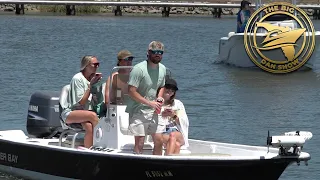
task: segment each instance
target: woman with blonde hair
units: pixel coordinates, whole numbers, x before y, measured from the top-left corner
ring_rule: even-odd
[[[97,69],[100,65],[99,62],[95,56],[84,56],[81,61],[80,72],[76,73],[71,80],[70,84],[70,88],[67,99],[64,103],[60,104],[62,110],[60,115],[63,121],[68,125],[74,126],[81,125],[85,131],[84,142],[84,146],[89,149],[93,144],[93,131],[94,127],[98,124],[99,119],[97,113],[95,111],[95,107],[98,103],[103,102],[103,93],[97,93],[99,88],[101,89],[101,85],[99,86],[100,83],[98,83],[102,77],[102,73],[97,73]]]

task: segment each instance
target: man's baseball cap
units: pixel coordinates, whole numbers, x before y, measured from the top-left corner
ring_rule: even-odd
[[[163,43],[162,43],[158,41],[153,41],[149,44],[148,49],[148,50],[157,51],[157,50],[164,51],[164,47]]]
[[[124,59],[130,57],[134,58],[134,57],[130,51],[126,50],[122,50],[118,53],[117,58],[119,60]]]

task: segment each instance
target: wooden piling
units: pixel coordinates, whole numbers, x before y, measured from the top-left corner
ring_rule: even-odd
[[[212,13],[213,17],[217,18],[221,18],[222,10],[222,8],[214,8],[212,11]]]
[[[162,17],[169,17],[170,11],[170,7],[163,7],[162,13]]]
[[[66,15],[75,15],[76,14],[75,5],[66,5]]]
[[[15,4],[15,14],[20,15],[20,14],[24,14],[24,4]]]
[[[115,16],[122,16],[121,6],[116,6],[116,9],[114,11]]]

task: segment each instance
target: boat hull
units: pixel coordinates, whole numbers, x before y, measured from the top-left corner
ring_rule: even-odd
[[[244,68],[258,68],[258,66],[254,64],[250,58],[249,57],[245,49],[244,44],[244,34],[242,33],[236,34],[230,33],[229,37],[223,37],[220,39],[219,46],[219,54],[218,58],[216,62]],[[309,59],[299,70],[308,70],[315,68],[319,63],[317,57],[317,49],[319,48],[320,36],[320,31],[317,31],[315,36],[316,38],[316,46],[313,53]],[[271,56],[268,56],[272,59],[277,59],[284,56],[282,50],[281,52],[280,50],[275,53],[269,55]],[[263,41],[264,37],[263,36],[259,37],[258,35],[257,40],[258,41]]]
[[[34,145],[4,140],[0,140],[0,170],[12,174],[27,178],[45,179],[49,177],[51,179],[98,179],[121,178],[128,177],[136,179],[175,179],[179,178],[196,179],[208,179],[223,180],[243,178],[247,179],[274,180],[279,178],[287,166],[295,160],[292,159],[272,159],[232,160],[222,160],[216,159],[214,160],[202,159],[193,160],[169,158],[150,158],[150,156],[133,155],[131,156],[119,156],[115,154],[101,153],[91,153],[90,151],[72,150]]]

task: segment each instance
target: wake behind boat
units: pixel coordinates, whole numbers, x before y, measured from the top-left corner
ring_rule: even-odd
[[[35,92],[31,97],[28,110],[27,126],[28,136],[21,130],[14,130],[0,131],[0,170],[12,174],[26,178],[37,179],[105,179],[113,178],[154,179],[175,179],[179,178],[198,179],[232,180],[240,178],[250,179],[273,180],[278,179],[286,168],[293,163],[307,162],[312,157],[306,152],[301,152],[305,142],[313,137],[310,132],[300,131],[288,132],[280,136],[267,136],[267,146],[254,146],[216,142],[193,139],[189,139],[189,147],[182,147],[180,154],[167,156],[158,156],[152,155],[153,143],[150,138],[146,138],[143,153],[138,155],[133,154],[134,138],[128,130],[129,121],[128,115],[125,111],[126,103],[118,103],[108,104],[108,112],[105,117],[101,118],[94,131],[94,145],[89,149],[82,147],[81,135],[84,130],[69,127],[60,120],[59,103],[67,97],[69,85],[65,85],[61,92]],[[121,67],[115,67],[110,74],[111,74]]]

